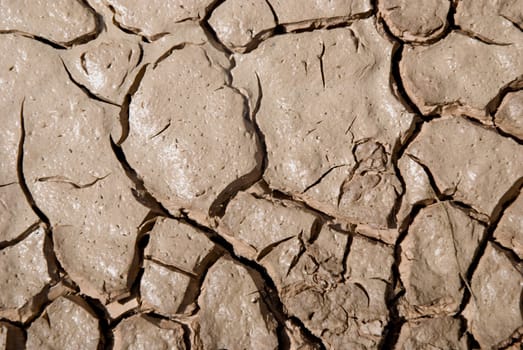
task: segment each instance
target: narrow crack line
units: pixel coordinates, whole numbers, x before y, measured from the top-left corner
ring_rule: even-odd
[[[258,181],[262,179],[267,165],[267,152],[265,138],[258,126],[256,116],[262,96],[261,84],[258,80],[259,86],[259,95],[254,108],[256,113],[251,112],[250,101],[249,97],[244,94],[237,88],[229,84],[228,87],[233,90],[242,97],[246,111],[244,120],[245,126],[247,130],[252,130],[256,136],[257,148],[259,153],[254,156],[258,161],[255,167],[248,173],[243,175],[228,185],[217,197],[210,206],[209,212],[209,216],[214,217],[223,217],[228,204],[233,197],[239,192],[248,188]],[[235,67],[235,62],[233,58],[231,61],[231,67]],[[229,76],[231,74],[229,69]]]
[[[417,157],[409,153],[406,153],[406,155],[421,167],[426,175],[429,181],[429,183],[431,187],[439,201],[445,201],[449,199],[449,196],[445,196],[441,191],[438,186],[434,177],[429,168]],[[456,187],[457,189],[457,185],[456,183]]]
[[[24,113],[25,97],[24,97],[21,103],[20,114],[20,133],[21,133],[18,147],[17,166],[17,173],[18,181],[27,201],[31,207],[34,212],[40,219],[45,225],[46,227],[50,227],[50,222],[47,216],[43,212],[37,205],[27,184],[24,172],[24,146],[26,134]]]
[[[3,34],[11,34],[21,36],[30,39],[32,39],[50,47],[56,50],[64,50],[68,48],[66,46],[52,41],[43,37],[32,34],[27,32],[16,30],[0,30],[0,35]]]
[[[178,44],[177,44],[172,47],[166,51],[153,63],[152,64],[152,70],[156,69],[159,64],[170,56],[173,52],[177,50],[181,50],[187,46],[188,45],[196,45],[185,42],[179,44]]]
[[[149,137],[149,140],[151,140],[159,136],[168,129],[171,125],[171,119],[169,119],[168,123],[159,131],[157,132],[153,135]]]
[[[215,0],[206,8],[205,15],[200,21],[200,25],[202,28],[210,44],[228,56],[231,56],[233,53],[228,47],[221,42],[217,35],[215,31],[209,23],[210,18],[212,14],[219,6],[225,2],[225,0]]]
[[[36,222],[31,225],[15,238],[11,240],[3,241],[0,242],[0,250],[1,250],[7,247],[13,246],[23,241],[24,240],[34,232],[36,228],[40,227],[40,222]]]
[[[386,350],[395,348],[401,328],[406,321],[405,317],[401,316],[398,308],[398,304],[402,297],[405,293],[405,289],[400,275],[399,267],[402,259],[401,256],[402,251],[401,246],[402,243],[408,235],[408,231],[412,223],[418,215],[421,210],[429,205],[423,204],[415,204],[409,215],[405,220],[403,225],[399,229],[399,235],[394,248],[394,263],[392,266],[392,275],[393,283],[388,291],[387,302],[387,306],[390,318],[389,323],[385,326],[386,332],[385,337],[380,345],[380,349]]]
[[[457,25],[456,25],[454,29],[454,32],[456,32],[462,35],[479,41],[483,43],[484,44],[491,46],[510,46],[513,44],[511,43],[505,43],[497,42],[481,35],[468,30],[466,30]]]
[[[109,104],[113,106],[120,107],[122,106],[110,100],[109,100],[96,95],[87,88],[86,86],[75,80],[72,74],[65,63],[64,61],[60,56],[60,60],[68,77],[70,81],[80,89],[88,98],[105,104]]]
[[[143,42],[150,42],[148,38],[144,36],[138,28],[128,28],[116,20],[116,12],[115,8],[111,5],[107,5],[107,8],[112,12],[112,16],[111,20],[113,25],[117,28],[124,33],[141,37]]]
[[[146,188],[142,179],[138,175],[136,171],[131,167],[127,160],[122,148],[114,142],[111,136],[110,138],[110,142],[112,150],[116,158],[119,162],[128,178],[134,183],[135,187],[133,190],[134,197],[142,204],[150,209],[155,213],[172,218],[173,216]]]
[[[447,208],[444,204],[443,207],[448,222],[448,226],[450,233],[453,246],[454,256],[458,269],[459,276],[471,295],[475,298],[468,280],[467,281],[466,271],[464,271],[461,265],[458,255],[458,249],[456,241],[454,224],[453,223],[449,212]]]
[[[312,188],[321,183],[323,179],[327,176],[334,170],[338,168],[345,167],[349,166],[349,164],[340,164],[331,167],[326,171],[316,180],[305,188],[302,192],[302,194],[306,193],[308,191]]]
[[[321,43],[322,49],[322,50],[319,56],[318,56],[320,68],[321,77],[322,81],[323,89],[327,88],[326,87],[325,77],[324,70],[324,64],[323,59],[325,52],[325,46],[324,42]]]
[[[260,144],[262,155],[262,159],[261,174],[262,178],[268,166],[268,151],[265,136],[260,127],[258,121],[258,114],[261,107],[261,103],[263,98],[263,89],[262,85],[261,80],[257,72],[255,70],[255,74],[257,81],[258,95],[252,113],[251,117],[253,126],[256,133],[257,133]]]
[[[518,197],[523,187],[523,177],[522,177],[510,187],[500,199],[490,217],[490,223],[486,230],[483,238],[475,252],[474,257],[466,273],[466,280],[471,281],[475,272],[479,265],[481,259],[485,253],[488,243],[493,240],[494,233],[505,211]],[[464,295],[464,296],[460,305],[458,315],[462,313],[472,296],[468,293]]]
[[[211,228],[201,224],[184,215],[184,220],[190,225],[208,234],[211,241],[219,248],[225,252],[236,262],[256,272],[265,283],[261,286],[257,286],[260,292],[267,291],[266,297],[262,295],[265,304],[280,326],[285,328],[285,321],[295,319],[294,317],[287,315],[274,282],[264,267],[257,262],[237,255],[234,250],[234,246],[217,232]],[[325,345],[307,329],[300,320],[296,319],[300,329],[307,337],[311,341],[322,349],[326,349]]]
[[[110,318],[106,308],[104,306],[98,299],[93,298],[81,293],[75,294],[80,297],[90,308],[94,314],[95,318],[98,319],[100,332],[100,339],[98,345],[98,350],[108,349],[112,349],[114,345],[114,341],[112,331],[108,321]]]
[[[194,279],[198,277],[197,275],[191,272],[186,271],[175,266],[167,263],[162,262],[162,261],[157,259],[152,256],[148,255],[144,255],[144,261],[146,260],[151,262],[162,267],[171,271],[174,272],[182,274],[192,279]]]
[[[274,20],[276,24],[277,26],[280,22],[278,16],[270,0],[265,0],[265,1],[271,12],[273,16]]]
[[[505,15],[501,14],[498,15],[503,18],[509,22],[516,28],[521,31],[523,31],[523,26],[522,26],[518,23],[514,21]]]
[[[37,182],[46,182],[65,183],[71,185],[73,188],[78,189],[83,189],[88,188],[93,186],[100,181],[104,181],[107,177],[111,175],[111,173],[109,173],[99,178],[98,177],[94,180],[88,183],[84,184],[78,184],[67,178],[62,176],[51,176],[41,177],[36,179]]]
[[[406,133],[404,141],[403,143],[399,137],[394,145],[390,157],[390,161],[396,177],[400,181],[402,192],[397,198],[387,220],[391,227],[398,227],[402,224],[397,222],[397,216],[405,199],[406,189],[407,191],[407,185],[403,177],[399,168],[399,162],[406,150],[415,140],[421,131],[423,123],[423,120],[417,115],[415,115],[412,123]]]
[[[121,126],[122,130],[122,134],[120,138],[116,143],[119,147],[127,138],[129,134],[130,130],[130,117],[129,113],[130,109],[130,105],[133,97],[140,85],[146,72],[147,68],[149,64],[144,64],[140,69],[136,75],[124,98],[119,114],[119,119]]]
[[[297,236],[290,236],[277,241],[272,243],[263,248],[257,256],[255,261],[260,261],[266,256],[269,254],[276,248],[280,245],[296,237]]]
[[[202,291],[202,287],[205,280],[208,272],[211,267],[222,257],[224,252],[222,248],[217,245],[209,254],[206,258],[202,263],[203,266],[200,266],[197,276],[190,279],[189,284],[183,298],[177,311],[182,314],[191,316],[196,315],[199,310],[198,300],[200,296]],[[190,305],[194,305],[193,310],[189,309]]]
[[[352,245],[354,238],[354,232],[350,233],[352,234],[348,234],[348,238],[347,243],[344,248],[344,251],[342,259],[342,268],[340,276],[341,275],[342,279],[340,283],[345,283],[345,282],[349,276],[347,276],[347,262],[351,251]]]

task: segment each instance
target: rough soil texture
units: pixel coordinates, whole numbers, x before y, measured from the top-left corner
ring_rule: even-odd
[[[522,349],[523,341],[523,0],[84,0],[28,1],[0,0],[0,201],[0,349],[160,349],[227,350],[420,349]]]

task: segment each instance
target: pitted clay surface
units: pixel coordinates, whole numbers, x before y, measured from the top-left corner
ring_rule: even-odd
[[[49,2],[0,0],[0,247],[0,350],[49,349],[337,350],[346,349],[478,349],[517,350],[523,345],[523,2],[519,0],[152,0],[60,0]]]

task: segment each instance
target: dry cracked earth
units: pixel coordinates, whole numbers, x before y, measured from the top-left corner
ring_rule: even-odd
[[[0,288],[0,349],[481,349],[522,349],[523,339],[523,0],[56,0],[0,0],[0,8]]]

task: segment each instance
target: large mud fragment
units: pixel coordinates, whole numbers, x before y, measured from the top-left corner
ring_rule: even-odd
[[[516,199],[504,212],[494,232],[494,238],[502,245],[512,250],[518,255],[520,259],[523,259],[523,195],[521,192]]]
[[[224,54],[217,51],[209,45],[201,46],[187,45],[173,51],[164,59],[148,68],[137,92],[133,97],[130,107],[130,134],[123,146],[131,165],[143,179],[146,187],[168,210],[174,213],[184,210],[199,221],[204,221],[218,209],[222,201],[233,192],[255,181],[260,174],[261,156],[253,127],[247,118],[247,111],[243,96],[229,86],[228,70],[231,66]]]
[[[379,12],[385,21],[388,27],[393,34],[404,41],[411,42],[424,42],[433,40],[441,36],[448,25],[447,21],[447,17],[451,4],[451,0],[383,0],[378,2]]]
[[[278,339],[276,333],[276,322],[268,310],[258,285],[262,282],[256,273],[236,263],[229,258],[225,257],[220,259],[208,270],[198,301],[200,307],[199,318],[199,335],[204,349],[278,349]]]
[[[144,253],[146,259],[144,263],[144,271],[140,284],[141,306],[143,310],[153,310],[158,313],[169,317],[184,312],[184,308],[193,302],[198,293],[195,287],[199,278],[209,264],[216,260],[218,253],[214,245],[208,238],[205,233],[181,221],[165,218],[159,218],[150,232],[150,239]]]
[[[512,140],[501,136],[492,129],[488,129],[461,118],[436,119],[424,126],[421,132],[412,144],[408,147],[406,152],[426,168],[432,175],[440,193],[451,195],[454,199],[469,205],[478,212],[489,216],[499,210],[498,205],[500,201],[523,176],[523,147]]]
[[[523,73],[523,57],[520,45],[491,45],[458,32],[452,32],[442,40],[430,46],[409,46],[404,50],[400,64],[400,74],[407,93],[423,114],[464,115],[476,118],[488,122],[490,110],[489,104],[496,99],[501,90],[508,86],[520,86]]]
[[[305,240],[309,240],[313,234],[319,220],[317,216],[289,201],[282,200],[271,201],[267,199],[257,198],[253,195],[245,192],[239,192],[229,203],[224,216],[221,221],[220,232],[232,243],[237,254],[255,260],[278,244],[294,237],[298,237]]]
[[[402,189],[390,165],[390,153],[394,144],[403,139],[414,118],[395,97],[389,84],[392,44],[377,33],[373,18],[355,22],[351,27],[277,36],[263,42],[258,49],[248,54],[236,57],[237,65],[233,70],[234,84],[250,97],[256,120],[267,145],[268,163],[264,178],[271,187],[303,199],[310,205],[339,218],[380,228],[389,228],[388,217],[393,209],[395,201]]]
[[[184,332],[181,325],[171,321],[154,319],[145,315],[136,315],[125,319],[118,324],[113,331],[114,341],[113,349],[118,350],[135,350],[158,349],[162,349],[185,350],[186,348],[184,341]]]
[[[96,18],[94,13],[83,1],[77,0],[56,0],[51,2],[40,0],[5,0],[0,3],[0,32],[20,32],[29,35],[39,37],[60,45],[68,46],[77,41],[88,38],[96,34],[97,28]]]
[[[153,228],[150,232],[150,238],[149,243],[145,249],[145,257],[175,268],[190,274],[197,275],[201,273],[207,266],[209,261],[214,255],[214,245],[204,232],[184,222],[172,219],[164,218],[158,218]]]
[[[171,316],[179,312],[181,306],[188,287],[191,281],[191,276],[150,261],[146,260],[144,264],[144,272],[140,282],[141,307],[145,310],[153,310],[162,315]]]
[[[216,8],[209,19],[209,23],[212,27],[220,41],[230,49],[240,52],[244,51],[257,41],[261,40],[271,34],[271,31],[276,25],[275,19],[267,0],[251,0],[247,1],[241,0],[227,0]]]
[[[461,322],[457,319],[449,317],[443,317],[439,318],[426,318],[407,322],[402,326],[400,334],[396,344],[395,349],[400,350],[431,349],[448,349],[463,350],[468,349],[466,337],[461,332],[462,327]]]
[[[405,289],[405,294],[400,303],[400,312],[407,318],[431,315],[452,315],[458,311],[466,285],[467,271],[474,258],[477,249],[485,233],[485,227],[469,217],[465,212],[452,206],[447,201],[429,206],[420,211],[409,228],[409,232],[401,245],[401,261],[399,266],[400,276]]]
[[[519,0],[462,0],[457,3],[455,18],[455,23],[462,30],[488,43],[517,45],[521,48],[523,44],[523,1]]]
[[[505,132],[521,140],[523,139],[523,90],[508,93],[504,98],[495,115],[494,124]]]
[[[523,291],[523,274],[520,267],[500,249],[495,244],[489,243],[474,273],[471,283],[472,291],[470,300],[463,313],[467,320],[468,327],[482,348],[495,348],[511,342],[511,336],[520,336],[523,331],[523,316],[521,310],[521,298]]]
[[[66,51],[62,56],[70,74],[78,83],[88,88],[90,92],[102,99],[117,104],[123,104],[125,96],[128,92],[138,71],[138,65],[142,57],[143,53],[141,48],[137,41],[122,35],[118,36],[103,33],[99,38],[104,40],[92,41],[84,45],[75,46],[70,50]]]
[[[47,252],[45,246],[45,232],[42,227],[38,227],[23,240],[15,245],[0,250],[0,291],[0,317],[13,321],[21,322],[25,322],[37,313],[38,308],[45,299],[43,294],[44,290],[52,281],[54,273],[54,266],[49,264],[46,256]]]
[[[101,337],[100,332],[99,321],[96,317],[91,308],[86,304],[84,300],[78,297],[69,296],[67,297],[60,297],[54,301],[47,307],[42,315],[28,328],[26,350],[55,349],[76,349],[95,350],[99,348]]]
[[[0,39],[1,50],[12,54],[3,56],[2,66],[13,67],[15,83],[11,90],[2,85],[2,93],[11,95],[14,101],[20,101],[20,116],[24,134],[21,143],[23,154],[23,169],[27,185],[36,205],[48,218],[52,226],[56,252],[60,261],[69,274],[86,294],[105,299],[125,293],[132,279],[132,264],[138,228],[148,210],[136,201],[131,190],[134,186],[114,155],[111,146],[111,132],[119,126],[116,113],[110,106],[100,104],[92,100],[71,82],[57,53],[45,45],[29,39],[6,35]]]
[[[153,40],[166,34],[176,32],[181,22],[192,20],[200,20],[205,17],[207,8],[215,1],[211,0],[181,0],[173,1],[155,0],[151,1],[131,0],[104,0],[109,7],[114,11],[114,20],[122,27],[137,34],[143,35],[149,39]]]

